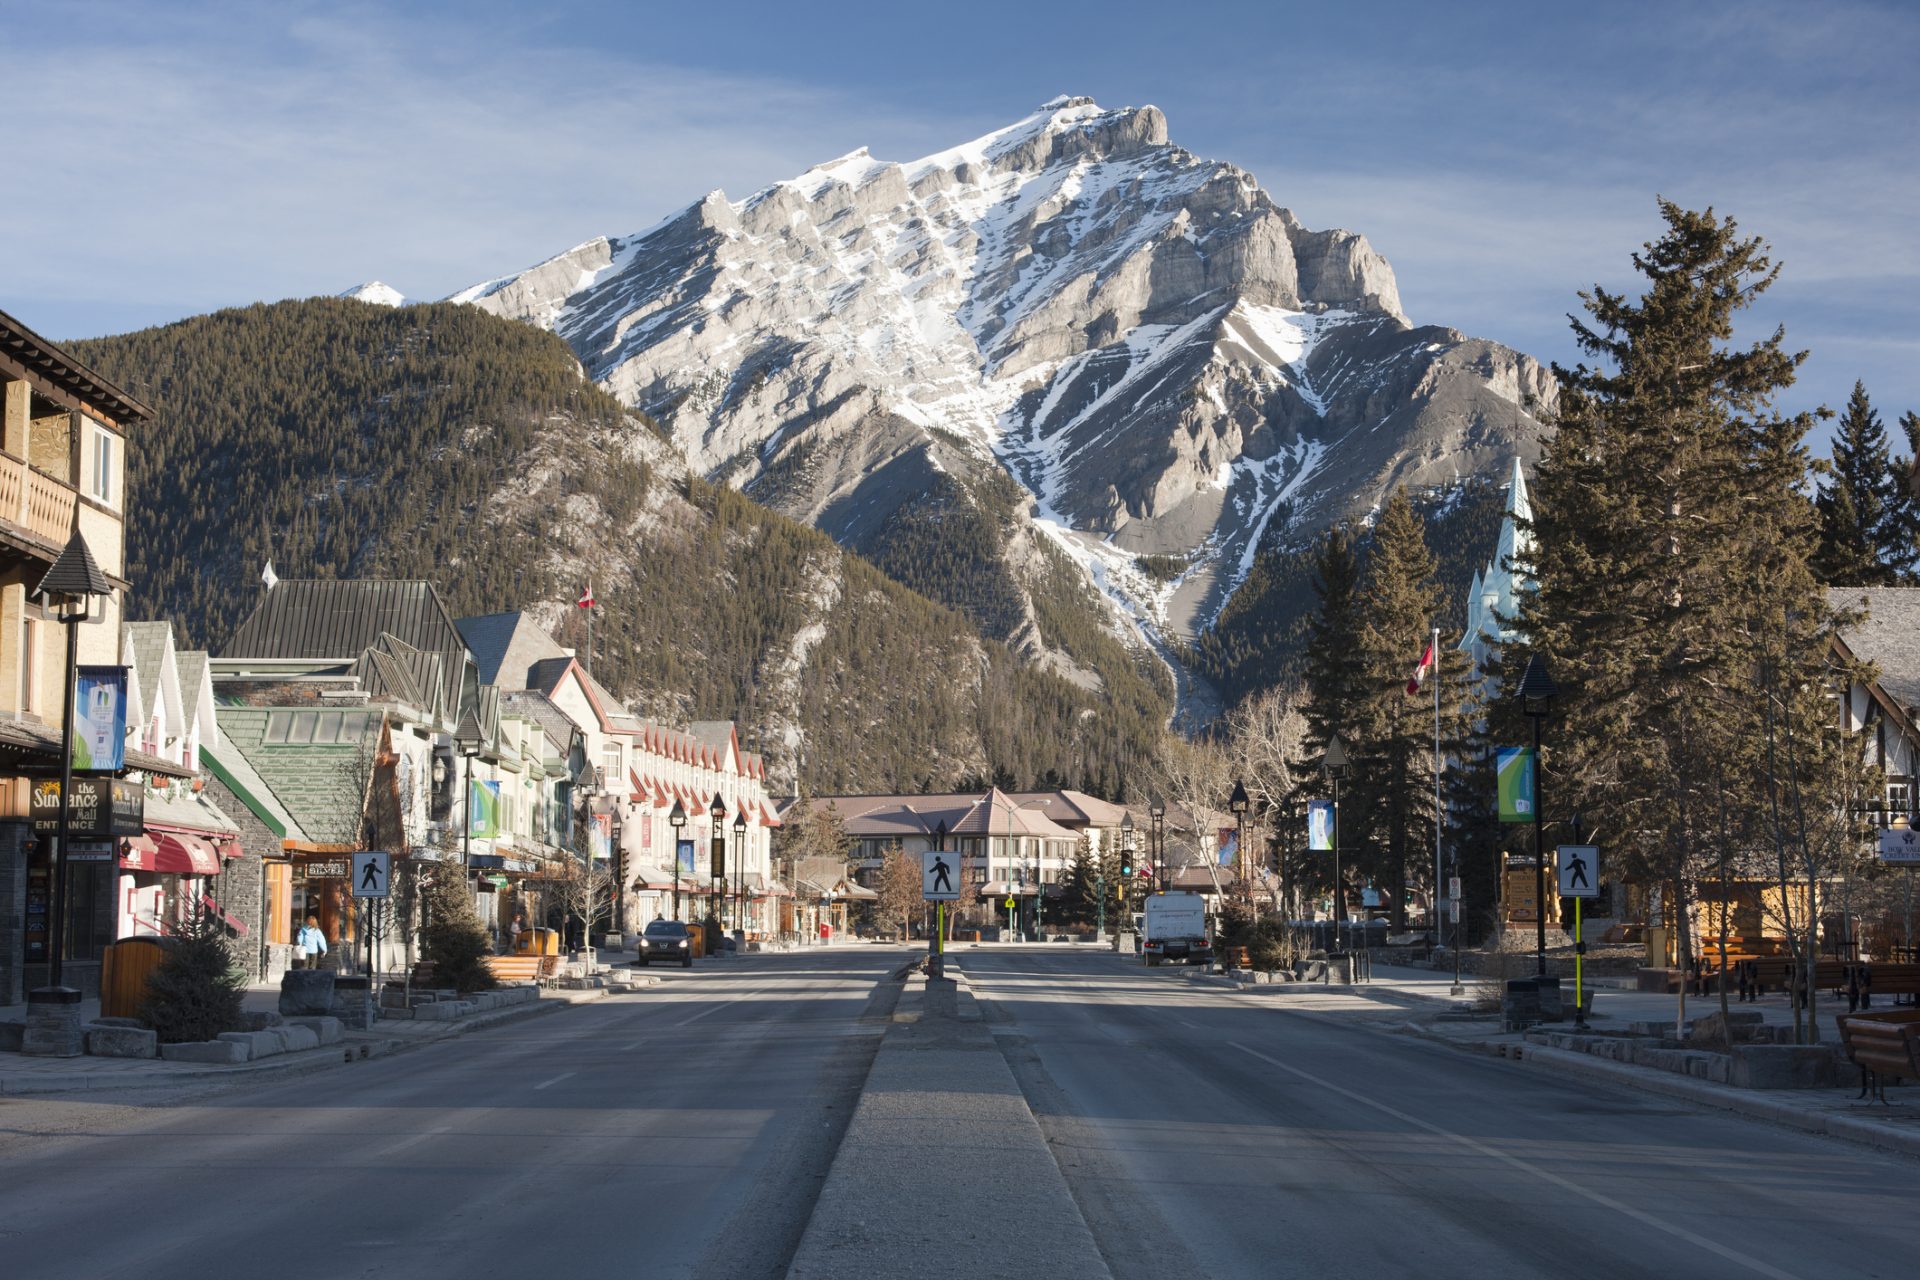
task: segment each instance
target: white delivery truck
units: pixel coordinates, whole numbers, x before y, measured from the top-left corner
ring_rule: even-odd
[[[1196,963],[1212,958],[1207,933],[1205,901],[1200,895],[1188,892],[1154,893],[1145,899],[1142,950],[1147,966],[1157,965],[1164,960],[1180,960]]]

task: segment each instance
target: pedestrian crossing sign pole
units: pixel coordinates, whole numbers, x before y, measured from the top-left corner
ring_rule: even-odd
[[[1561,897],[1573,899],[1575,906],[1576,1026],[1585,1026],[1585,1007],[1583,993],[1583,967],[1585,946],[1582,934],[1584,900],[1598,897],[1598,847],[1589,845],[1561,845],[1557,847],[1558,888]],[[1544,903],[1539,907],[1544,914]]]
[[[936,904],[935,928],[929,947],[928,973],[930,978],[944,978],[945,903],[960,899],[960,859],[951,851],[944,848],[946,833],[945,822],[941,821],[936,837],[936,847],[922,852],[922,878],[923,898]]]

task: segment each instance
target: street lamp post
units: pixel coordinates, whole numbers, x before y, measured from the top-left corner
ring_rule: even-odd
[[[1149,814],[1152,825],[1151,838],[1156,890],[1164,893],[1168,888],[1164,878],[1165,846],[1164,823],[1166,811],[1164,802],[1157,797],[1150,801]]]
[[[1128,888],[1127,881],[1132,872],[1135,843],[1135,826],[1131,810],[1125,810],[1120,824],[1121,850],[1122,854],[1121,869],[1121,891],[1124,896]],[[1099,905],[1097,929],[1097,936],[1104,936],[1105,898],[1105,883],[1104,870],[1107,860],[1103,858],[1097,868],[1097,900]]]
[[[735,855],[738,872],[736,879],[739,886],[739,904],[738,919],[743,930],[751,926],[746,917],[749,908],[745,867],[747,822],[745,807],[743,803],[738,810],[733,824]]]
[[[1251,887],[1249,881],[1249,861],[1247,857],[1245,842],[1245,817],[1249,807],[1249,797],[1242,781],[1237,779],[1229,799],[1229,809],[1236,818],[1236,876],[1242,892],[1251,900]]]
[[[1532,721],[1533,750],[1532,759],[1532,793],[1531,800],[1536,868],[1536,905],[1537,975],[1546,975],[1545,943],[1546,939],[1546,889],[1540,797],[1541,757],[1541,721],[1548,714],[1550,701],[1559,693],[1544,661],[1537,653],[1530,656],[1523,674],[1519,690],[1523,711]]]
[[[1340,815],[1339,796],[1340,782],[1349,773],[1350,763],[1343,743],[1337,732],[1329,741],[1323,756],[1323,769],[1330,781],[1332,790],[1333,909],[1334,913],[1334,949],[1339,951],[1345,910],[1340,868]]]
[[[33,593],[53,606],[56,619],[66,627],[66,654],[62,720],[61,783],[57,815],[56,841],[51,868],[48,986],[46,1003],[70,1004],[78,999],[78,991],[69,996],[63,982],[63,963],[66,946],[67,904],[66,865],[70,839],[76,695],[78,625],[91,619],[94,601],[111,596],[112,585],[96,563],[77,525],[69,541]]]
[[[464,761],[465,791],[462,807],[463,822],[462,845],[463,876],[468,880],[471,895],[471,882],[470,848],[473,823],[472,807],[473,793],[472,769],[474,760],[482,751],[483,735],[475,713],[471,706],[462,717],[455,733],[456,748]]]
[[[669,824],[674,833],[674,847],[672,855],[673,905],[675,922],[680,920],[680,862],[679,847],[682,831],[688,823],[688,816],[680,800],[676,799],[668,819]]]
[[[709,807],[711,843],[710,888],[710,917],[724,929],[724,917],[727,907],[727,880],[724,826],[726,815],[725,802],[717,791]]]

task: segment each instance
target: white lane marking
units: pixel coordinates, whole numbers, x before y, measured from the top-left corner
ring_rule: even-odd
[[[536,1090],[544,1090],[578,1073],[571,1071],[557,1075],[532,1087]]]
[[[743,1001],[772,989],[770,986],[743,993],[733,999],[710,1005],[700,1011],[680,1021],[669,1024],[671,1028],[683,1027],[721,1009]]]
[[[1602,1206],[1776,1280],[1799,1280],[1791,1273],[1785,1272],[1689,1230],[1590,1189],[1538,1165],[1500,1151],[1474,1139],[1450,1131],[1399,1110],[1360,1093],[1337,1085],[1240,1043],[1228,1042],[1230,1046],[1288,1073],[1408,1124],[1463,1146]]]

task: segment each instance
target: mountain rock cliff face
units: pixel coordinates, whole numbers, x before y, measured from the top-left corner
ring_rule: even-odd
[[[877,558],[932,505],[995,524],[997,545],[920,588],[971,613],[986,631],[1092,685],[1104,680],[1097,663],[1047,625],[1039,595],[1059,589],[1063,561],[1120,607],[1098,611],[1114,636],[1127,615],[1154,633],[1188,638],[1212,624],[1262,546],[1298,545],[1338,518],[1367,515],[1397,483],[1425,487],[1503,474],[1513,455],[1536,456],[1540,429],[1532,411],[1554,398],[1549,374],[1535,361],[1500,345],[1406,319],[1390,266],[1355,232],[1308,229],[1241,169],[1183,151],[1154,107],[1104,110],[1085,98],[1059,98],[1004,130],[908,164],[883,162],[860,150],[733,203],[717,191],[641,235],[591,241],[529,270],[467,289],[451,299],[557,331],[606,390],[657,420],[694,467]],[[1002,490],[1007,475],[1019,486],[1010,512]]]

